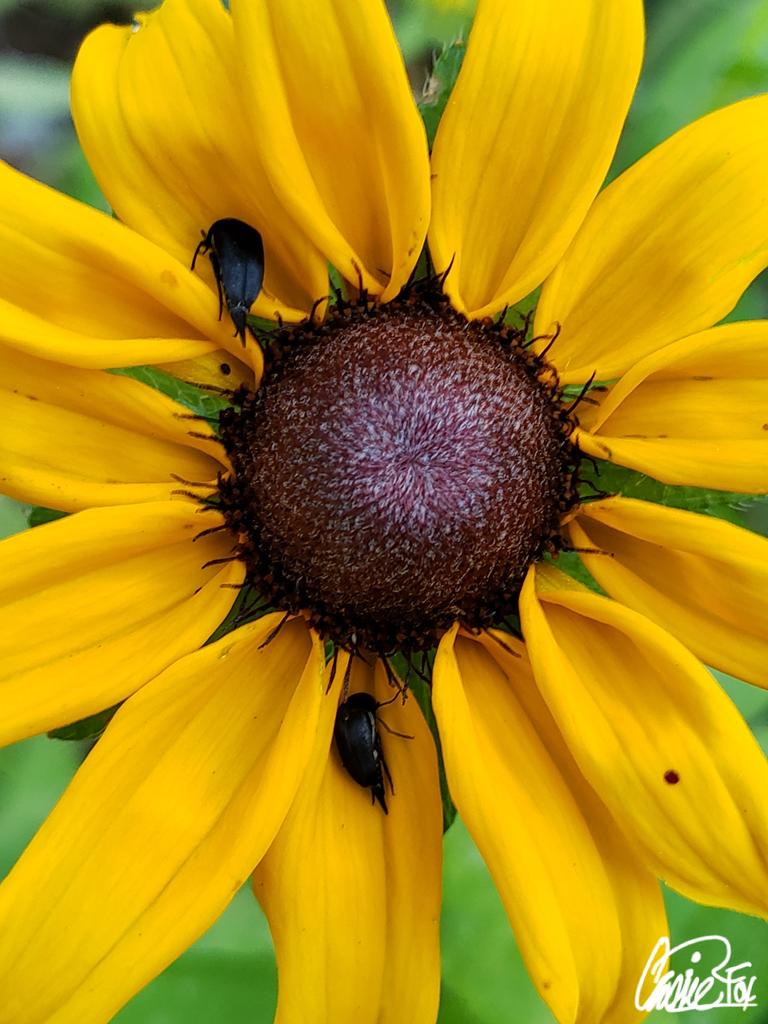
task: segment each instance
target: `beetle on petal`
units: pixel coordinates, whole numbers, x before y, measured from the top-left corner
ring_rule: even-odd
[[[202,237],[195,250],[191,266],[193,271],[198,257],[202,253],[208,253],[216,281],[219,299],[219,320],[222,315],[225,301],[237,335],[244,345],[249,310],[262,289],[265,269],[264,247],[261,234],[250,225],[236,218],[224,218],[214,222],[207,231],[201,231]]]
[[[377,726],[377,710],[382,705],[368,692],[358,692],[352,694],[339,705],[334,726],[334,738],[343,766],[354,781],[364,788],[370,788],[373,802],[377,800],[384,812],[389,813],[385,796],[384,778],[385,774],[392,794],[394,790],[391,776],[384,757],[381,741]]]

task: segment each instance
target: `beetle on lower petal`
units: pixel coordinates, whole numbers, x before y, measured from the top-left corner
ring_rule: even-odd
[[[386,815],[388,810],[385,794],[384,775],[389,783],[390,792],[394,794],[393,782],[385,759],[377,722],[381,724],[394,735],[409,739],[414,738],[394,731],[377,717],[378,708],[391,701],[379,702],[369,692],[355,692],[339,705],[334,726],[334,738],[341,761],[348,774],[362,787],[371,789],[372,803],[378,802]]]

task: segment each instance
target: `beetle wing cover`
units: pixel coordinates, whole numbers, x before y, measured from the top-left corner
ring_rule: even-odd
[[[335,740],[343,765],[355,781],[362,786],[369,787],[376,783],[380,770],[379,755],[376,731],[375,714],[367,710],[342,708],[337,715],[334,731]]]
[[[219,262],[221,283],[225,293],[229,307],[242,307],[246,313],[262,290],[265,267],[263,240],[259,232],[255,229],[241,221],[230,219],[218,222],[212,229],[214,244]]]

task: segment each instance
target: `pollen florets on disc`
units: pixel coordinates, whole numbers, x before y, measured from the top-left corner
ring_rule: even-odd
[[[526,569],[557,536],[561,518],[574,502],[573,447],[568,438],[570,425],[559,404],[555,375],[521,346],[521,333],[498,325],[468,322],[438,298],[419,292],[385,306],[344,306],[321,325],[280,332],[269,352],[262,386],[221,415],[222,438],[235,471],[220,486],[221,505],[253,585],[279,608],[304,614],[325,637],[352,650],[364,646],[382,654],[429,648],[456,619],[471,627],[486,627],[514,610]]]

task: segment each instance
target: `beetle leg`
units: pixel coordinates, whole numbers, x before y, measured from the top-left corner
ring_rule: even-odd
[[[195,249],[190,269],[194,270],[198,256],[203,252],[207,251],[210,247],[208,236],[205,231],[201,231],[202,238]]]
[[[384,727],[390,734],[401,738],[410,739],[416,738],[412,735],[406,734],[396,731],[389,726],[385,721],[377,716],[376,720],[378,724]]]
[[[219,303],[218,319],[221,320],[223,315],[224,295],[221,280],[221,271],[220,262],[215,252],[212,249],[209,254],[209,258],[212,266],[217,287]]]
[[[388,814],[388,810],[383,780],[377,782],[371,787],[372,799],[372,804],[378,802],[385,814]]]

